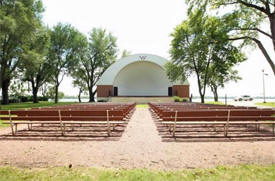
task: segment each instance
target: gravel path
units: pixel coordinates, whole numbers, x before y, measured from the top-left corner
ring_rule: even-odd
[[[155,125],[147,108],[137,108],[124,133],[119,141],[75,141],[71,142],[53,141],[10,141],[0,140],[0,165],[9,165],[23,167],[37,167],[62,166],[71,164],[74,166],[86,166],[104,168],[143,168],[168,170],[175,169],[203,167],[213,167],[219,165],[231,165],[247,163],[268,164],[275,164],[275,141],[262,142],[196,142],[190,143],[162,142]]]

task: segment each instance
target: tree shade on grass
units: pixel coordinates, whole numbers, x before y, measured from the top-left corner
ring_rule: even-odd
[[[96,180],[103,181],[129,181],[127,180],[136,181],[144,180],[153,181],[162,181],[166,180],[181,181],[203,180],[208,181],[233,180],[258,181],[258,180],[265,181],[275,180],[275,165],[268,166],[250,165],[240,165],[242,166],[228,167],[220,166],[216,168],[212,169],[199,169],[176,171],[152,171],[144,169],[142,170],[135,169],[131,170],[111,170],[107,169],[103,170],[90,168],[67,168],[61,167],[57,168],[37,169],[21,169],[8,167],[4,167],[0,168],[0,181],[22,181],[20,180],[39,181],[53,180],[58,181],[71,181],[75,180],[90,181]]]
[[[275,102],[268,102],[264,103],[255,103],[256,105],[265,106],[275,107]]]

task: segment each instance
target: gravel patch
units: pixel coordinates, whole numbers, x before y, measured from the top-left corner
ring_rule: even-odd
[[[132,117],[119,141],[32,141],[0,140],[0,165],[8,165],[22,167],[38,167],[61,166],[67,166],[71,164],[74,166],[85,166],[101,168],[144,168],[162,170],[171,170],[187,168],[197,168],[214,167],[218,165],[223,165],[250,164],[254,163],[259,164],[275,164],[275,141],[238,142],[192,142],[188,143],[184,142],[162,142],[148,108],[137,108]],[[7,129],[0,130],[0,135],[7,131]]]

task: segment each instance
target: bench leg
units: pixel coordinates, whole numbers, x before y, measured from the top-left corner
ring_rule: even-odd
[[[170,133],[172,130],[172,125],[168,124],[170,125],[166,125],[168,128]]]
[[[175,123],[173,126],[173,137],[175,137],[176,125]]]
[[[115,130],[115,126],[117,125],[113,124],[112,125],[112,130],[114,131]]]
[[[15,134],[13,126],[13,123],[10,124],[11,127],[12,135],[16,135]]]
[[[74,131],[74,124],[71,124],[72,128],[72,131]]]
[[[275,125],[274,122],[272,125],[272,130],[274,136]]]
[[[28,128],[29,131],[30,129],[30,124],[27,124]]]
[[[17,132],[17,124],[15,124],[15,135]]]
[[[227,137],[227,131],[228,133],[227,127],[228,126],[224,125],[224,136]]]
[[[60,126],[61,130],[61,135],[64,136],[64,128],[62,122]]]
[[[107,131],[109,133],[107,133],[109,137],[111,133],[110,126],[110,124],[108,124],[107,127]]]

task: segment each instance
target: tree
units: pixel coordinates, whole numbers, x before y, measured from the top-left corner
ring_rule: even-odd
[[[78,97],[78,99],[80,103],[82,102],[81,99],[81,94],[86,92],[88,89],[87,85],[85,81],[86,77],[85,79],[85,72],[82,71],[85,69],[77,69],[79,70],[75,70],[72,74],[73,79],[74,77],[73,84],[75,88],[76,86],[79,90]]]
[[[223,25],[224,20],[208,16],[204,16],[204,12],[201,8],[189,14],[188,20],[186,20],[181,24],[175,28],[175,32],[171,34],[173,38],[171,45],[172,45],[170,52],[173,61],[167,65],[167,73],[170,79],[174,81],[178,79],[184,80],[193,73],[195,73],[197,80],[201,102],[204,103],[206,88],[209,83],[210,78],[218,73],[222,76],[225,76],[228,72],[230,67],[243,60],[243,54],[240,53],[236,47],[234,47],[230,41],[226,41],[228,37],[224,31],[227,27]]]
[[[51,99],[55,99],[56,95],[55,90],[55,86],[51,87],[48,87],[48,90],[46,94],[48,94],[45,96]],[[63,92],[58,92],[58,99],[62,99],[65,95]]]
[[[208,82],[208,86],[210,87],[212,94],[213,92],[214,97],[214,101],[217,102],[218,102],[218,88],[220,87],[224,88],[225,84],[231,81],[233,81],[238,82],[236,81],[241,80],[241,77],[238,76],[238,71],[230,69],[229,70],[228,69],[226,74],[224,74],[220,72],[215,71],[215,68],[214,67],[210,67],[210,77]],[[213,68],[214,70],[212,70]]]
[[[69,73],[69,69],[74,66],[77,62],[76,61],[78,58],[78,52],[82,50],[81,49],[83,41],[83,35],[70,25],[66,24],[66,25],[59,23],[53,29],[50,33],[51,40],[50,44],[49,53],[49,62],[51,66],[52,72],[53,70],[52,79],[53,80],[55,87],[55,103],[59,102],[58,101],[58,89],[65,75]]]
[[[210,4],[212,8],[218,9],[221,7],[225,6],[230,8],[230,13],[223,14],[222,16],[228,18],[228,24],[231,27],[226,31],[230,35],[229,40],[236,41],[241,40],[243,45],[256,45],[260,50],[269,64],[275,76],[275,64],[267,50],[265,45],[261,41],[259,38],[260,34],[270,39],[273,45],[273,49],[275,53],[275,2],[270,0],[216,0],[187,0],[190,6],[190,11],[194,8],[199,7],[203,7],[206,3]],[[260,27],[264,22],[268,22],[270,27],[268,32]]]
[[[123,58],[131,55],[131,51],[129,51],[125,49],[124,49],[122,53],[121,58]]]
[[[52,73],[50,64],[49,64],[47,55],[49,46],[50,37],[47,29],[43,27],[42,27],[36,31],[34,35],[30,37],[27,44],[28,44],[24,50],[26,52],[24,56],[22,58],[22,62],[20,66],[20,67],[24,73],[23,80],[30,82],[32,87],[33,101],[33,103],[38,103],[38,92],[41,86],[48,81]]]
[[[8,104],[9,102],[8,94],[10,82],[14,75],[14,72],[17,68],[19,64],[22,59],[21,58],[24,54],[23,48],[28,37],[32,36],[36,29],[41,23],[41,14],[43,11],[43,6],[41,0],[23,0],[25,1],[17,0],[2,0],[0,3],[0,61],[1,67],[0,84],[0,88],[2,88],[2,92],[3,104]]]
[[[84,80],[88,89],[89,95],[89,102],[94,102],[95,100],[96,89],[95,88],[96,84],[101,76],[108,67],[113,63],[116,58],[117,51],[116,39],[111,33],[107,33],[105,29],[95,28],[91,31],[90,35],[87,49],[83,52],[86,52],[84,56],[79,57],[78,65],[74,68],[75,72],[73,77],[77,80]],[[82,88],[85,89],[85,87]]]

